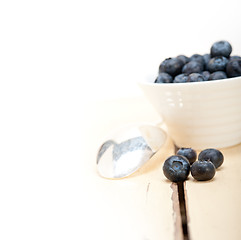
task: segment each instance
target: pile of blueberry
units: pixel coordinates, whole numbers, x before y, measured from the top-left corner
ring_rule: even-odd
[[[210,53],[202,55],[198,54],[193,54],[190,58],[184,55],[180,55],[174,58],[167,58],[160,64],[158,77],[156,78],[155,83],[176,83],[197,82],[215,80],[223,79],[241,76],[241,56],[230,56],[232,49],[231,44],[227,41],[219,41],[214,43],[211,47]]]
[[[223,154],[219,150],[211,148],[201,151],[198,156],[198,160],[196,162],[197,155],[196,151],[191,148],[180,148],[175,155],[171,156],[165,160],[163,167],[163,173],[170,181],[175,182],[181,182],[186,180],[190,172],[194,179],[200,181],[204,181],[211,180],[214,176],[216,172],[216,169],[222,165],[224,160]]]

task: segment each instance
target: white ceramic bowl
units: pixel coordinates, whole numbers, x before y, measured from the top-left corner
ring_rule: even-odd
[[[155,77],[140,82],[140,86],[146,96],[164,121],[168,129],[168,133],[178,147],[191,147],[200,150],[207,148],[220,148],[232,146],[241,143],[241,77],[219,80],[201,82],[160,84],[154,83]]]

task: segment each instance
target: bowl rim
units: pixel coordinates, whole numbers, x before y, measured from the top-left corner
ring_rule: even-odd
[[[198,82],[177,83],[156,83],[152,80],[154,82],[151,82],[150,77],[152,77],[152,79],[155,79],[155,77],[149,75],[149,76],[142,80],[138,82],[139,84],[144,85],[160,87],[166,86],[167,87],[177,87],[194,86],[203,86],[208,85],[208,86],[212,85],[216,85],[221,83],[223,84],[237,82],[235,81],[240,80],[241,83],[241,76],[229,78],[223,79],[206,81]]]

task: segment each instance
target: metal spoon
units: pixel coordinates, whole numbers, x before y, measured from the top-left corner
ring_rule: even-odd
[[[104,142],[101,146],[98,152],[97,157],[97,169],[99,173],[102,177],[114,179],[121,178],[128,176],[136,171],[146,163],[150,159],[152,155],[158,151],[165,142],[166,138],[166,133],[160,128],[155,125],[145,124],[141,124],[133,126],[127,126],[123,128],[112,134],[111,138]]]

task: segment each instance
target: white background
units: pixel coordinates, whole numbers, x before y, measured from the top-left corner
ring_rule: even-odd
[[[203,54],[208,52],[212,43],[223,39],[231,42],[234,54],[241,55],[241,33],[240,0],[219,1],[110,1],[104,0],[70,1],[12,1],[0,1],[0,239],[97,239],[98,231],[94,232],[92,226],[98,225],[102,216],[97,215],[92,219],[87,219],[89,207],[97,204],[95,197],[99,196],[88,174],[93,173],[92,165],[95,159],[82,158],[86,142],[83,135],[84,124],[95,119],[89,119],[88,113],[91,109],[91,102],[120,97],[141,95],[136,83],[147,75],[157,72],[158,66],[163,59],[181,54],[191,55],[195,53]],[[87,227],[81,230],[81,224],[84,220]],[[84,184],[89,182],[89,187]],[[86,191],[90,193],[82,195]],[[83,237],[85,233],[90,235]]]

